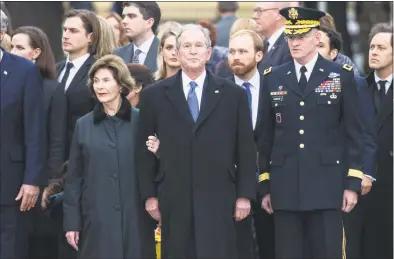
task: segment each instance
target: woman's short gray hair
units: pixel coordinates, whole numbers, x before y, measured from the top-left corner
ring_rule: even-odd
[[[8,26],[8,18],[5,13],[1,10],[0,11],[0,30],[2,31],[6,31]]]
[[[196,30],[200,30],[204,35],[206,47],[209,48],[211,47],[211,43],[210,34],[208,29],[204,28],[200,25],[196,24],[186,24],[181,27],[181,30],[179,34],[177,35],[176,40],[176,46],[179,51],[181,43],[180,40],[180,38],[185,31]]]

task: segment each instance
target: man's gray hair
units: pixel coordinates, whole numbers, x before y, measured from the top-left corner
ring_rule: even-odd
[[[2,10],[0,10],[0,31],[7,31],[8,23],[8,18]]]
[[[208,29],[204,28],[200,25],[196,24],[186,24],[181,27],[181,30],[179,34],[177,35],[176,40],[176,46],[179,51],[181,43],[180,40],[180,38],[182,34],[186,31],[195,30],[199,30],[204,34],[205,42],[205,43],[208,49],[209,47],[210,49],[211,45],[210,33]]]

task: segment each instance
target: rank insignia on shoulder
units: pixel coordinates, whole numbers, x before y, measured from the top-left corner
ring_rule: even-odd
[[[265,75],[271,72],[272,71],[272,67],[270,67],[264,70],[264,75]]]
[[[347,64],[344,64],[343,67],[345,70],[350,71],[354,68],[353,67]]]

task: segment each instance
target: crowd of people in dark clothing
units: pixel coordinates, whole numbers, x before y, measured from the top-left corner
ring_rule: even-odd
[[[192,24],[181,24],[175,21],[161,22],[161,11],[157,2],[122,2],[120,14],[113,12],[104,17],[85,9],[72,9],[64,15],[62,25],[62,47],[66,59],[56,63],[49,39],[42,29],[28,24],[10,31],[8,24],[11,14],[2,5],[0,16],[0,256],[5,259],[40,258],[209,259],[213,258],[284,259],[314,258],[393,259],[393,31],[391,23],[378,23],[371,28],[369,36],[369,75],[362,75],[350,58],[341,53],[342,39],[330,14],[301,6],[301,2],[257,2],[250,18],[237,18],[238,2],[218,2],[221,19],[215,24],[208,20],[199,20]]]

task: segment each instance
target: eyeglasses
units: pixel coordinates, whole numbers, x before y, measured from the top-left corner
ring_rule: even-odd
[[[265,9],[259,8],[255,8],[253,11],[253,13],[257,13],[258,17],[259,16],[264,12],[271,10],[280,10],[277,8],[273,8]]]

